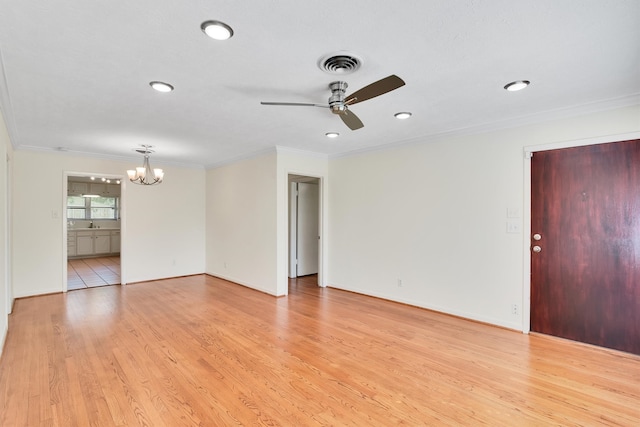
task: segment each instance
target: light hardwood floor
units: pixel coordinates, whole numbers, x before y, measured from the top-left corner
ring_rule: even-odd
[[[277,298],[208,276],[195,276],[124,286],[110,286],[16,300],[0,365],[0,426],[226,426],[233,425],[310,426],[481,425],[500,426],[585,425],[640,426],[640,357],[539,335],[528,335],[407,306],[333,289],[322,289],[310,284],[314,277],[290,282],[290,296]]]

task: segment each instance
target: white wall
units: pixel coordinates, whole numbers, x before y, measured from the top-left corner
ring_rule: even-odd
[[[63,251],[65,198],[63,192],[64,174],[82,172],[126,176],[126,170],[139,164],[97,158],[73,156],[67,153],[54,153],[16,150],[13,156],[13,279],[14,297],[21,297],[62,291],[66,268],[65,247]],[[205,211],[204,170],[164,166],[165,182],[155,187],[140,186],[125,182],[123,189],[122,254],[123,280],[129,283],[185,275],[204,273],[204,249]]]
[[[276,276],[277,268],[276,229],[276,151],[258,157],[244,160],[207,171],[206,180],[206,273],[213,275],[274,295],[278,295]]]
[[[629,107],[613,111],[489,133],[453,138],[442,138],[385,150],[330,160],[331,191],[329,197],[330,242],[329,247],[329,285],[335,287],[407,303],[520,330],[523,326],[522,305],[529,302],[524,293],[524,256],[530,233],[524,229],[524,147],[562,141],[640,131],[640,107]],[[521,215],[515,220],[523,229],[521,233],[506,233],[507,209],[520,209]],[[521,313],[515,316],[511,311],[512,304],[518,304]]]
[[[9,234],[7,209],[8,205],[8,195],[10,192],[7,171],[8,166],[6,160],[8,155],[10,154],[11,146],[3,115],[0,110],[0,356],[2,353],[8,329],[8,316],[12,302],[12,294],[10,291],[10,277],[8,277],[9,266],[8,265],[9,255],[7,242]]]
[[[321,178],[321,186],[327,187],[327,156],[280,148],[270,153],[207,171],[207,222],[206,269],[207,273],[274,295],[280,296],[288,294],[288,174],[297,174]],[[326,211],[327,197],[325,192],[323,207]],[[324,214],[325,229],[328,215]],[[326,269],[320,276],[326,275]]]
[[[561,141],[640,131],[640,106],[489,133],[453,138],[439,138],[394,148],[334,159],[283,149],[207,171],[164,166],[166,181],[158,187],[124,186],[123,260],[127,265],[127,282],[133,282],[206,272],[275,295],[287,295],[288,173],[320,177],[322,195],[322,250],[321,283],[522,330],[523,317],[511,314],[511,304],[524,304],[523,279],[528,231],[506,234],[507,209],[523,209],[525,197],[523,148]],[[63,154],[15,150],[13,157],[12,229],[13,233],[13,294],[18,297],[61,291],[65,269],[63,245],[64,172],[88,172],[119,175],[135,164]],[[0,175],[0,205],[6,197],[5,177]],[[0,149],[7,151],[8,139],[6,131],[0,132]],[[6,330],[6,309],[0,308],[0,326]],[[6,281],[0,278],[0,299],[6,295]],[[522,214],[515,222],[524,223]]]
[[[123,241],[121,245],[127,260],[127,281],[132,282],[205,273],[205,169],[193,169],[175,168],[163,165],[165,175],[162,184],[154,186],[142,186],[130,183],[125,179],[124,192],[126,215],[122,223]]]

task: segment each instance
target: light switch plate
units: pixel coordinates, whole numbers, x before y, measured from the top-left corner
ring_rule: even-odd
[[[507,208],[507,218],[519,218],[521,217],[521,213],[520,208],[514,207],[511,207]]]

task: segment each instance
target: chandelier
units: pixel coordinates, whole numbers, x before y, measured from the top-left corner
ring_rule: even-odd
[[[141,185],[152,185],[161,183],[163,179],[164,174],[163,170],[158,168],[152,169],[149,163],[149,154],[154,152],[151,145],[141,145],[142,148],[134,150],[144,155],[144,161],[142,166],[138,167],[134,170],[127,170],[128,176],[131,182]]]

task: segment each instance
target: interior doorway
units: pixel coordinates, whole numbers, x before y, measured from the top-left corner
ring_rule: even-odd
[[[289,174],[289,278],[304,276],[317,275],[321,264],[320,259],[320,201],[321,195],[319,178]]]
[[[79,173],[68,173],[65,177],[64,210],[63,208],[64,234],[66,253],[63,284],[65,291],[120,284],[122,283],[121,261],[122,185],[122,177],[101,174]]]

